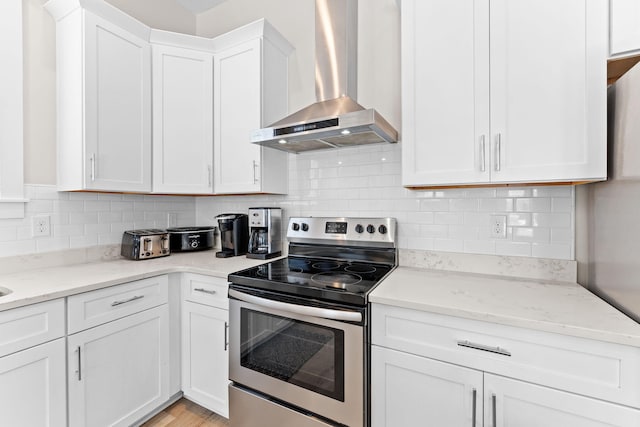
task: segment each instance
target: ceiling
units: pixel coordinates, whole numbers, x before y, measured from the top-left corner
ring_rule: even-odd
[[[200,13],[210,9],[228,0],[176,0],[178,3],[188,10],[196,15]]]

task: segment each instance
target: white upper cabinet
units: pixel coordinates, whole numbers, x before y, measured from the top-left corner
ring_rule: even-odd
[[[56,20],[57,70],[57,151],[58,190],[91,190],[149,192],[151,188],[151,54],[148,39],[149,28],[104,2],[87,2],[97,13],[81,8],[76,0],[52,0],[45,5]]]
[[[425,0],[402,0],[403,185],[410,187],[457,185],[594,181],[606,179],[606,82],[607,0]]]
[[[637,0],[610,0],[610,50],[609,52],[611,56],[621,56],[636,55],[640,54],[640,2]]]
[[[213,192],[213,57],[211,52],[176,46],[154,43],[154,35],[158,33],[153,29],[152,35],[153,79],[153,191],[159,193],[209,194]],[[177,43],[183,39],[198,41],[204,40],[198,38],[173,34]],[[172,33],[159,32],[166,36]]]
[[[465,0],[404,0],[401,5],[402,11],[402,126],[403,184],[408,186],[490,182],[488,159],[489,149],[489,61],[488,0],[469,1]]]
[[[251,133],[284,117],[288,112],[288,56],[292,50],[291,45],[264,20],[259,20],[215,39],[214,73],[214,191],[218,194],[255,193],[286,193],[288,176],[288,154],[280,151],[261,147],[250,142]]]

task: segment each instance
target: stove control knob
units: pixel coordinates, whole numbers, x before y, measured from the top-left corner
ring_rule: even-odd
[[[300,225],[297,223],[292,223],[292,230],[294,231],[298,231],[300,229]]]
[[[309,229],[309,227],[307,223],[302,223],[301,225],[302,231],[307,232]]]
[[[367,227],[367,232],[371,234],[375,233],[376,230],[374,226],[370,224]]]
[[[386,234],[387,232],[388,231],[386,226],[384,225],[380,225],[378,228],[378,232],[381,234]]]
[[[362,233],[364,232],[364,228],[361,224],[357,224],[355,227],[355,231],[358,233]]]

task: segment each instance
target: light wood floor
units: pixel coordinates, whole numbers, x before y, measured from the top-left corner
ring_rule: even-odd
[[[229,421],[225,418],[183,398],[167,408],[155,416],[143,425],[143,427],[229,427]]]

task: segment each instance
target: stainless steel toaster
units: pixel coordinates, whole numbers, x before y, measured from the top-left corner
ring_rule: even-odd
[[[136,260],[156,258],[170,255],[169,238],[169,234],[166,230],[156,229],[139,229],[137,230],[128,230],[123,233],[121,248],[121,255],[127,259]]]

